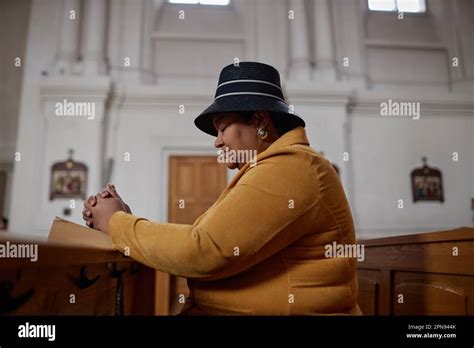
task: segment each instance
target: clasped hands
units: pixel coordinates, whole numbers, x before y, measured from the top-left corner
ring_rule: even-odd
[[[99,230],[108,234],[108,227],[110,219],[115,212],[122,211],[127,213],[131,213],[130,207],[124,202],[117,192],[113,184],[108,184],[105,189],[95,195],[90,196],[84,203],[83,216],[87,226]]]

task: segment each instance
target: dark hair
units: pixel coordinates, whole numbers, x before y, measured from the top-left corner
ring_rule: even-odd
[[[272,112],[268,111],[269,115],[279,135],[280,136],[293,129],[297,127],[297,126],[288,122],[284,121],[280,114],[276,112]],[[239,112],[239,115],[247,122],[249,122],[255,112],[256,111],[241,111],[243,112]]]

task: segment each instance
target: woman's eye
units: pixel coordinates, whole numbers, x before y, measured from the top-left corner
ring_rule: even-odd
[[[225,126],[221,128],[220,131],[221,133],[228,127],[226,126]]]

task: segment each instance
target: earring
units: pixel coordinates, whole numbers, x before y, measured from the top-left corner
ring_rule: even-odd
[[[260,128],[258,128],[257,135],[261,140],[263,140],[267,138],[268,134],[268,132],[262,127]]]

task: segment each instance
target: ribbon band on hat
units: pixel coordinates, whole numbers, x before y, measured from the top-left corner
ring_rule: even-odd
[[[285,103],[284,97],[282,91],[280,87],[272,83],[266,81],[258,80],[237,80],[233,81],[229,81],[221,84],[217,87],[215,99],[230,95],[241,95],[246,93],[256,95],[264,95],[276,98],[281,100]]]

